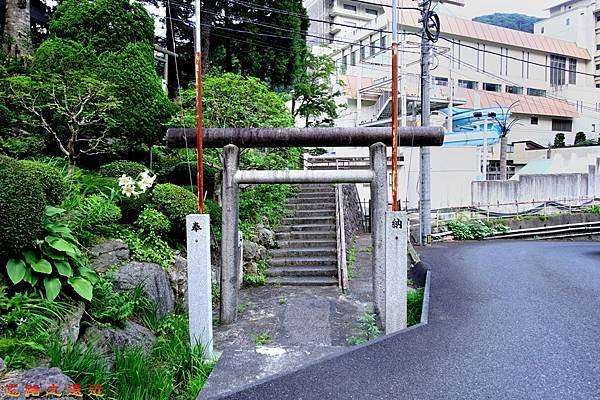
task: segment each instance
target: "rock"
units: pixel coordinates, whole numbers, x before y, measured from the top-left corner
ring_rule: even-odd
[[[76,342],[79,337],[80,329],[80,323],[83,315],[85,311],[85,304],[82,302],[77,302],[77,308],[73,312],[65,317],[64,321],[61,326],[60,333],[60,339],[62,344],[72,343]]]
[[[67,394],[68,385],[74,382],[58,368],[50,368],[40,367],[25,371],[14,371],[7,374],[0,379],[0,388],[2,388],[2,395],[5,395],[5,391],[9,389],[9,385],[16,385],[10,389],[19,394],[19,396],[13,396],[1,397],[18,400],[35,397],[46,398],[56,398],[45,396],[49,391],[65,395]],[[26,392],[25,385],[38,385],[40,392],[40,396],[25,396]],[[75,400],[71,397],[60,397],[61,400]]]
[[[273,248],[275,245],[275,233],[264,225],[262,224],[257,224],[254,229],[255,239],[257,243],[267,248]]]
[[[243,261],[256,261],[262,259],[266,256],[267,251],[265,247],[254,242],[246,240],[244,240],[243,245]]]
[[[82,342],[87,346],[92,348],[105,356],[111,368],[114,364],[114,349],[133,348],[140,348],[148,356],[156,340],[155,335],[148,329],[130,320],[123,329],[108,327],[110,328],[101,328],[94,326],[88,328],[82,338]]]
[[[106,272],[110,267],[121,262],[126,261],[131,257],[131,252],[128,246],[123,241],[114,239],[116,240],[111,240],[96,246],[91,249],[92,254],[95,256],[92,266],[97,272],[102,273]]]
[[[256,274],[258,271],[258,265],[256,262],[250,261],[244,263],[243,268],[244,274]]]
[[[175,295],[175,300],[177,303],[181,303],[187,306],[187,260],[179,255],[177,253],[174,257],[174,263],[168,271],[168,275],[171,287]]]
[[[113,280],[115,289],[121,291],[129,291],[134,289],[140,284],[144,291],[157,305],[157,313],[160,318],[174,310],[174,296],[170,284],[168,275],[159,265],[151,263],[135,262],[129,262],[119,268]]]
[[[1,373],[6,369],[6,365],[3,359],[1,357],[0,360],[0,373]]]

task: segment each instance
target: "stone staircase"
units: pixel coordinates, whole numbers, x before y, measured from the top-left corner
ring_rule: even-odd
[[[290,213],[288,217],[284,218],[275,237],[280,248],[271,251],[272,256],[267,274],[267,283],[275,285],[314,286],[330,286],[338,284],[337,273],[336,207],[335,194],[335,188],[331,185],[301,185],[299,194],[294,198],[288,200],[287,207]]]

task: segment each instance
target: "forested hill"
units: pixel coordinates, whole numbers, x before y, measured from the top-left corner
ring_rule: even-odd
[[[473,21],[484,23],[526,32],[533,33],[534,29],[534,23],[542,19],[541,18],[515,13],[495,13],[493,14],[480,16],[473,18]]]

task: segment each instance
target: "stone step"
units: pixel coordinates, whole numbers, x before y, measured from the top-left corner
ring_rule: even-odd
[[[300,190],[307,189],[334,189],[334,186],[330,184],[302,184],[298,185],[298,187]]]
[[[271,267],[296,266],[330,266],[332,265],[337,266],[337,256],[295,256],[285,256],[279,257],[273,256],[269,263]]]
[[[302,209],[298,209],[294,212],[291,213],[293,217],[301,218],[304,217],[331,217],[335,218],[336,214],[335,209],[312,209],[306,210]]]
[[[335,195],[335,190],[334,188],[322,189],[318,189],[314,188],[316,189],[303,189],[297,194],[322,194]]]
[[[310,203],[315,204],[331,204],[335,206],[335,198],[333,197],[328,198],[324,197],[303,197],[301,198],[297,197],[295,198],[288,199],[287,205],[288,204],[305,204]]]
[[[335,234],[336,228],[336,224],[305,224],[303,225],[283,225],[279,227],[279,232],[294,232],[303,231],[324,232],[333,231]]]
[[[308,240],[300,239],[292,240],[294,239],[280,240],[279,239],[278,244],[280,249],[289,249],[304,248],[308,249],[311,248],[326,248],[331,247],[336,248],[337,242],[334,234],[331,239],[324,240],[318,239]]]
[[[268,277],[266,282],[268,285],[295,286],[336,286],[338,283],[338,279],[333,277],[298,277],[287,276],[283,277]]]
[[[288,277],[292,276],[303,277],[318,277],[322,276],[329,277],[336,277],[337,273],[337,268],[334,266],[286,266],[284,267],[271,267],[266,271],[266,275],[270,277],[277,277],[284,276]]]
[[[337,246],[331,247],[317,247],[295,248],[283,248],[275,249],[271,250],[272,257],[306,257],[333,256],[337,256]]]
[[[330,240],[337,241],[337,235],[335,230],[331,231],[296,231],[280,232],[276,233],[275,238],[277,242],[286,241],[309,241]]]
[[[308,225],[313,224],[317,225],[326,224],[331,224],[336,225],[336,220],[335,216],[321,217],[322,216],[300,217],[294,216],[296,217],[291,217],[283,218],[281,222],[281,226],[294,225]]]
[[[301,202],[289,203],[289,200],[285,207],[289,210],[331,210],[335,213],[335,202],[327,202],[305,203]]]
[[[321,192],[311,192],[307,193],[301,192],[296,196],[294,197],[302,199],[305,198],[319,198],[330,199],[334,200],[335,198],[335,193]]]

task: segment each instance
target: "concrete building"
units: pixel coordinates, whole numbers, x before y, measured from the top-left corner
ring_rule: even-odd
[[[479,23],[447,15],[440,15],[443,38],[435,44],[432,74],[432,124],[446,124],[445,110],[449,106],[470,108],[507,107],[514,103],[512,119],[520,119],[509,135],[509,170],[513,175],[522,165],[515,157],[514,143],[530,142],[539,147],[552,145],[557,133],[564,133],[567,146],[574,143],[576,133],[582,131],[591,141],[600,139],[600,89],[595,87],[597,76],[596,47],[585,41],[574,41],[574,36],[554,37],[544,28],[545,34],[532,34]],[[341,25],[320,26],[328,36],[338,68],[336,79],[344,80],[345,109],[336,123],[340,126],[391,126],[391,79],[390,75],[391,14],[390,1],[384,1],[378,12],[367,11],[365,2],[346,0],[308,2],[321,5],[321,18]],[[404,100],[400,102],[401,119],[408,125],[418,124],[420,108],[420,12],[402,10],[399,19],[402,44],[401,64],[406,66],[401,72],[400,91]],[[458,171],[449,185],[457,190],[464,182],[483,177],[476,162],[466,162],[470,172],[465,174],[464,165],[455,164],[449,150],[442,149],[434,155],[434,184],[436,180],[435,157],[441,157],[440,165]],[[411,163],[401,162],[401,175],[408,179],[400,178],[401,191],[409,194],[418,183],[418,158]],[[463,195],[455,195],[451,199],[435,193],[438,189],[434,186],[433,207],[463,206]],[[489,148],[488,179],[494,179],[499,168],[500,148],[496,145]],[[481,149],[467,148],[461,150],[463,160],[481,160]],[[350,150],[332,150],[331,155],[345,158]],[[416,208],[417,197],[410,196],[408,208]],[[590,0],[569,3],[596,3]],[[410,159],[404,150],[402,160]],[[410,171],[402,171],[410,165]]]

